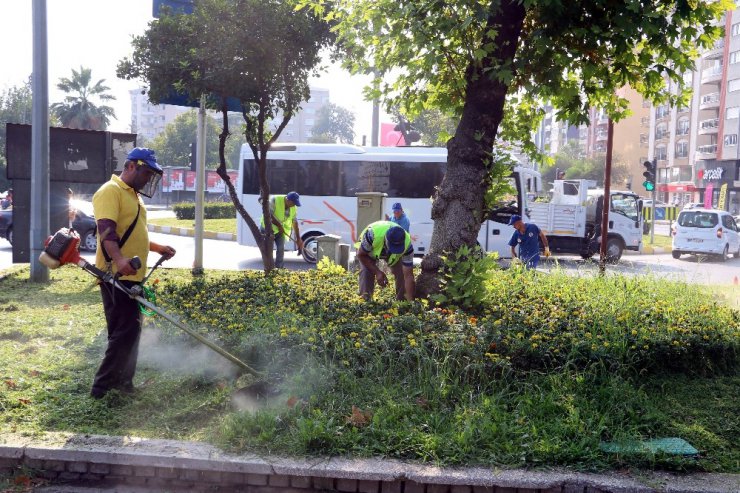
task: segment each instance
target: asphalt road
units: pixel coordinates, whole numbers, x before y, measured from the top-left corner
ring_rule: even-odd
[[[607,267],[609,272],[622,273],[628,275],[642,275],[649,274],[668,279],[680,280],[697,284],[733,284],[736,278],[740,278],[740,259],[732,258],[726,262],[704,256],[686,255],[677,260],[672,258],[670,254],[643,255],[626,251],[619,264]],[[203,261],[205,269],[227,270],[262,269],[261,257],[257,248],[238,245],[236,242],[205,239]],[[150,233],[150,238],[156,242],[173,246],[177,251],[177,255],[162,265],[166,268],[192,268],[195,256],[194,238],[156,233]],[[559,256],[543,259],[539,270],[547,272],[559,267],[574,274],[589,275],[598,274],[598,256],[590,260],[584,260],[576,256]],[[305,270],[312,267],[294,252],[288,251],[285,256],[285,267],[292,270]],[[12,246],[6,241],[0,238],[0,269],[9,267],[12,263]],[[159,258],[155,253],[149,257],[149,266],[153,265]],[[94,261],[94,253],[82,253],[87,260]]]

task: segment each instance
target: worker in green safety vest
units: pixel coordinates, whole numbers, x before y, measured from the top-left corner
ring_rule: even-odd
[[[284,268],[284,250],[286,241],[291,238],[296,242],[299,252],[303,247],[303,241],[300,235],[298,223],[296,218],[297,214],[297,207],[301,206],[299,193],[292,191],[284,196],[273,196],[270,200],[270,208],[272,227],[276,249],[275,258],[275,266],[278,268]],[[263,216],[260,226],[261,231],[264,233],[264,218]],[[295,234],[291,237],[291,231]]]
[[[377,221],[367,226],[360,235],[360,239],[355,245],[357,249],[356,257],[360,264],[359,285],[359,294],[368,301],[372,298],[376,281],[382,288],[388,284],[387,276],[378,266],[378,260],[385,260],[394,276],[395,280],[396,299],[401,300],[405,299],[409,301],[413,300],[415,295],[415,281],[413,275],[413,256],[414,250],[409,233],[400,226],[390,221]]]

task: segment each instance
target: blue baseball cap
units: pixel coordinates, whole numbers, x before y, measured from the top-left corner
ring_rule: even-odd
[[[508,225],[514,225],[517,221],[521,221],[522,219],[523,218],[519,215],[515,215],[517,214],[513,215],[512,215],[508,223]]]
[[[300,197],[298,193],[294,191],[290,191],[286,196],[287,199],[293,202],[296,206],[300,207],[301,205],[300,201]]]
[[[392,226],[386,233],[385,238],[387,247],[390,254],[402,254],[405,250],[405,242],[406,232],[402,227],[398,226]]]
[[[156,160],[155,153],[152,149],[138,147],[131,150],[127,155],[127,159],[133,161],[141,161],[145,163],[148,167],[159,174],[163,174],[163,170]]]
[[[403,210],[402,206],[400,202],[397,202],[392,205],[392,210],[394,211],[398,211]]]

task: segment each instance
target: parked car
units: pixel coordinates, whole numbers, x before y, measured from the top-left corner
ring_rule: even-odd
[[[703,254],[718,255],[724,262],[732,253],[736,258],[740,258],[740,233],[733,217],[726,211],[699,208],[681,211],[676,222],[673,227],[672,252],[673,258],[678,259],[683,254]]]
[[[96,223],[90,202],[78,200],[72,200],[70,204],[75,216],[72,221],[72,228],[78,232],[81,238],[80,248],[84,250],[96,251]],[[13,245],[13,207],[0,211],[0,235]]]
[[[96,222],[94,216],[92,204],[91,202],[74,199],[70,201],[70,209],[74,212],[74,216],[72,224],[72,228],[79,233],[81,239],[80,248],[84,250],[95,251],[97,246],[97,242],[96,238],[97,230]]]
[[[0,236],[6,239],[12,246],[12,239],[13,235],[12,226],[13,211],[11,206],[9,209],[0,209]]]

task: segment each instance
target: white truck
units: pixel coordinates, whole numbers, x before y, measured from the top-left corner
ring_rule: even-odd
[[[549,202],[539,201],[530,202],[525,212],[528,217],[524,221],[536,224],[546,235],[552,252],[577,254],[586,259],[599,252],[601,241],[601,227],[604,193],[603,189],[588,189],[588,180],[555,180],[553,188],[552,198]],[[640,199],[636,194],[626,191],[612,191],[607,240],[607,259],[612,262],[619,261],[624,250],[640,251],[643,231]]]

